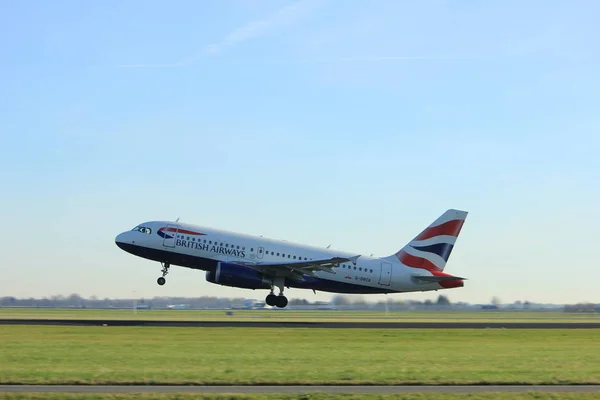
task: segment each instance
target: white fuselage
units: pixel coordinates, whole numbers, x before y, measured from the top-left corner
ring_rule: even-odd
[[[130,231],[124,232],[117,237],[116,242],[123,249],[138,256],[175,265],[210,271],[220,262],[231,263],[260,263],[309,261],[331,257],[350,257],[357,254],[336,250],[328,249],[236,233],[205,227],[176,222],[160,221],[153,221],[142,224]],[[331,272],[325,271],[317,271],[303,283],[286,281],[287,286],[342,293],[380,293],[422,291],[443,289],[438,283],[426,282],[416,282],[412,278],[415,274],[430,276],[428,271],[408,267],[389,257],[384,259],[365,256],[360,256],[356,263],[343,262]]]

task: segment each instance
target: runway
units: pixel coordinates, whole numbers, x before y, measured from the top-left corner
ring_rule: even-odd
[[[5,392],[31,393],[36,392],[67,393],[219,393],[223,394],[240,393],[246,394],[255,393],[274,393],[297,394],[318,392],[332,394],[350,393],[355,394],[385,394],[408,393],[452,393],[515,392],[519,393],[532,392],[600,392],[600,385],[461,385],[421,385],[399,386],[354,386],[350,385],[342,386],[189,386],[115,385],[0,385],[0,393]]]
[[[0,319],[0,325],[64,325],[79,326],[162,327],[192,327],[201,328],[205,327],[248,328],[317,328],[366,329],[600,329],[600,322],[582,322],[578,323],[560,322],[325,322],[291,321],[282,322],[272,321],[187,321],[165,320],[118,320],[84,319]]]

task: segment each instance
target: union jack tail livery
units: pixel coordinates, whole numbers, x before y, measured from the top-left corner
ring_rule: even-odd
[[[453,247],[460,232],[467,216],[468,212],[454,209],[450,209],[437,219],[398,252],[386,258],[412,268],[423,269],[433,273],[433,275],[439,275],[434,272],[439,272],[443,271],[452,251]]]

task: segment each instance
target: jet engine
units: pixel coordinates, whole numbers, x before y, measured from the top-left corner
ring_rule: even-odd
[[[207,271],[206,274],[206,280],[209,282],[222,285],[250,289],[271,289],[271,281],[268,279],[261,273],[251,268],[235,264],[229,263],[219,262],[215,270]]]

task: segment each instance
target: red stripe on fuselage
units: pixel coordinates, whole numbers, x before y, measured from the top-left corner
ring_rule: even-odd
[[[196,235],[206,235],[206,234],[188,230],[182,229],[177,230],[176,228],[169,228],[169,231],[175,232],[183,234]]]
[[[411,255],[401,250],[396,255],[400,262],[407,266],[414,268],[424,269],[430,271],[439,271],[440,269],[434,264],[427,259]]]
[[[178,233],[189,235],[206,235],[206,234],[188,230],[183,229],[179,229],[171,227],[166,229],[165,228],[161,228],[160,231],[164,231],[165,230],[169,232],[173,232]]]
[[[414,240],[423,240],[438,236],[445,235],[457,237],[464,223],[464,220],[451,220],[437,226],[426,228],[422,233],[417,236]]]

